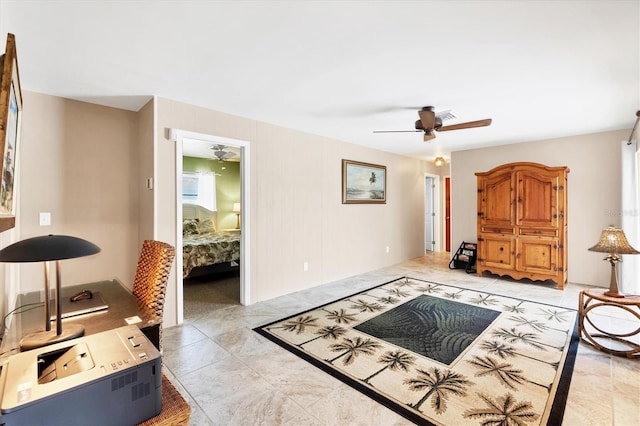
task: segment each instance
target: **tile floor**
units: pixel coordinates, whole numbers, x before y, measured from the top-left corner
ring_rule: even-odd
[[[578,294],[585,286],[569,283],[562,292],[553,285],[521,283],[489,277],[478,277],[460,270],[448,270],[448,253],[435,253],[414,260],[245,307],[224,302],[192,309],[184,324],[164,330],[164,371],[192,406],[191,425],[408,425],[407,420],[253,332],[252,328],[345,296],[402,276],[409,276],[464,287],[577,309]],[[625,426],[640,425],[640,360],[617,357],[596,350],[581,342],[579,347],[567,402],[563,425],[608,425]],[[610,326],[638,328],[637,319],[622,318],[614,311],[598,317]]]

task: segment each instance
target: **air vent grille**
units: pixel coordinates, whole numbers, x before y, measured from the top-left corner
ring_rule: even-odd
[[[140,383],[136,385],[132,386],[131,391],[132,391],[131,398],[132,401],[136,401],[137,399],[142,398],[149,395],[151,390],[151,387],[149,382],[145,383]]]
[[[437,112],[436,115],[438,117],[443,121],[450,120],[457,118],[454,114],[452,110],[444,110],[446,111]]]
[[[137,374],[137,370],[128,374],[122,375],[113,379],[112,380],[112,391],[115,391],[124,387],[132,383],[136,383],[138,379]]]

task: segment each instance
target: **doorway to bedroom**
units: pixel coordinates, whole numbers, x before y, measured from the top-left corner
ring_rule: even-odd
[[[245,152],[249,148],[232,144],[233,140],[191,134],[182,138],[180,171],[177,215],[182,223],[181,242],[183,254],[182,260],[182,320],[193,321],[213,310],[232,305],[240,305],[249,297],[244,288],[246,278],[244,272],[243,228],[249,229],[241,220],[249,216],[242,214],[244,186],[243,169]]]

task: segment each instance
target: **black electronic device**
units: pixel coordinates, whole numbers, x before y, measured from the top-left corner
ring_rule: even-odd
[[[93,293],[89,290],[84,290],[72,296],[70,299],[71,302],[77,302],[83,300],[92,299],[93,297]]]
[[[0,373],[0,424],[10,426],[42,424],[83,426],[90,424],[114,425],[137,424],[157,415],[162,409],[161,354],[135,324],[11,355],[2,366]]]

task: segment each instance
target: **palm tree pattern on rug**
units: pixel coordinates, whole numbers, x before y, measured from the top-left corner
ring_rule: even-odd
[[[577,312],[573,310],[410,278],[401,278],[354,295],[255,329],[260,333],[397,411],[414,422],[423,424],[516,425],[520,426],[546,424],[554,401],[574,332]],[[564,405],[563,395],[557,399]]]

